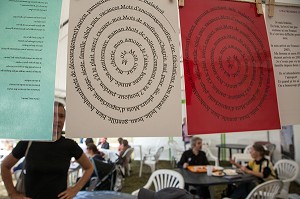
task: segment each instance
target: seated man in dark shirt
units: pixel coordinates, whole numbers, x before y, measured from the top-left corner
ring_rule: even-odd
[[[208,159],[207,158],[205,152],[201,151],[202,147],[202,139],[198,137],[193,137],[191,141],[191,144],[192,148],[184,152],[183,153],[180,160],[177,165],[180,168],[184,168],[185,170],[188,166],[193,165],[209,165]],[[197,189],[197,195],[199,195],[199,197],[205,199],[210,197],[209,191],[207,187],[202,187],[198,186]]]
[[[103,149],[109,149],[110,147],[108,141],[107,143],[107,138],[106,137],[102,137],[101,139],[100,137],[100,141],[98,145],[99,146]]]

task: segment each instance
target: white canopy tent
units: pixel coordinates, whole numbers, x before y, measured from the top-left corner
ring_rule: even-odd
[[[61,23],[61,28],[59,37],[59,41],[57,55],[57,68],[56,72],[55,95],[56,97],[64,100],[66,95],[66,81],[67,59],[68,28],[69,4],[70,0],[62,0],[63,5],[62,6]],[[229,143],[250,144],[256,141],[268,141],[272,143],[276,144],[276,150],[274,153],[274,160],[275,162],[281,159],[280,131],[281,130],[273,130],[271,131],[254,131],[250,132],[230,133],[226,134],[226,142]],[[148,138],[133,138],[133,144],[138,145],[142,145],[144,151],[148,146],[152,146],[161,145],[168,146],[169,137],[162,137],[156,138],[150,137]],[[214,146],[221,143],[220,134],[208,134],[206,135],[200,135],[204,140],[210,143],[210,148],[213,153],[217,156],[217,148]],[[295,159],[299,164],[300,160],[300,146],[296,144],[300,142],[300,125],[296,125],[294,128],[295,157]],[[167,146],[161,157],[163,159],[169,159],[169,151]],[[181,70],[182,76],[182,99],[186,98],[185,97],[184,90],[184,84],[183,73]],[[181,135],[177,135],[179,136],[172,138],[183,146]],[[296,3],[300,4],[300,0],[289,0],[284,3]],[[185,106],[183,103],[183,118],[185,114]],[[298,176],[298,182],[300,182],[300,178]]]

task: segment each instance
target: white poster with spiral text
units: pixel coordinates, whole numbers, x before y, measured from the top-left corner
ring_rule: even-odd
[[[177,1],[162,0],[158,1],[142,0],[71,0],[70,6],[67,85],[67,120],[66,133],[67,137],[111,137],[146,136],[181,136],[181,99],[178,37],[179,33],[178,20],[178,8]]]

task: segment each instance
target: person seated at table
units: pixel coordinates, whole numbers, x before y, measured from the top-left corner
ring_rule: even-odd
[[[251,156],[254,159],[249,162],[247,166],[243,166],[233,160],[230,160],[230,163],[241,169],[244,173],[252,175],[258,177],[258,182],[248,182],[239,184],[238,186],[233,192],[230,196],[233,199],[242,199],[247,197],[247,196],[255,186],[259,183],[261,183],[269,180],[276,179],[277,177],[271,161],[265,158],[265,155],[269,155],[266,153],[268,153],[263,146],[263,145],[258,144],[254,144],[250,152]]]
[[[180,160],[177,165],[180,168],[184,168],[185,170],[188,166],[201,165],[209,165],[208,159],[207,158],[205,152],[201,151],[202,147],[202,139],[199,137],[193,137],[191,141],[191,146],[192,148],[186,151],[184,151],[182,155]],[[207,187],[197,186],[196,187],[197,195],[201,198],[210,198],[210,194],[208,189]]]
[[[98,150],[96,145],[92,143],[88,143],[90,144],[87,144],[87,153],[91,161],[94,166],[94,170],[90,178],[90,179],[81,190],[83,191],[87,189],[90,185],[90,180],[95,177],[97,177],[97,181],[101,180],[109,171],[111,171],[113,165],[109,163],[106,162],[104,157],[105,155],[104,153]],[[108,188],[107,190],[109,190]]]
[[[101,139],[100,137],[100,142],[98,143],[98,147],[102,148],[103,149],[109,149],[110,147],[108,141],[107,143],[107,138],[106,137],[102,137]]]
[[[121,165],[125,170],[122,172],[126,172],[123,174],[127,174],[128,172],[129,166],[128,166],[131,162],[131,158],[127,155],[124,156],[125,153],[127,149],[131,148],[132,147],[128,144],[128,140],[124,139],[122,143],[121,150],[118,156],[119,156],[118,161],[117,159],[117,163]],[[122,157],[123,156],[125,157]]]
[[[119,137],[118,140],[119,144],[118,149],[119,152],[122,151],[123,145],[122,146],[123,142],[123,138],[121,137]]]
[[[180,168],[186,168],[191,165],[209,165],[208,159],[207,158],[205,152],[201,151],[202,147],[202,139],[199,137],[193,137],[191,141],[191,146],[192,148],[183,152],[183,153],[180,160],[177,165]]]
[[[131,147],[128,143],[128,140],[124,139],[122,142],[121,146],[121,150],[119,154],[119,157],[122,157],[125,152],[128,148],[132,148]]]
[[[92,143],[88,143],[90,144],[87,144],[87,153],[89,156],[89,157],[100,161],[104,161],[106,159],[104,158],[105,154],[104,153],[99,151],[96,146],[96,145]]]

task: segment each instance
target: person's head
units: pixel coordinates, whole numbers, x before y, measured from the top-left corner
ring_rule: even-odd
[[[193,149],[200,150],[202,149],[202,139],[199,137],[193,137],[191,141],[191,145]]]
[[[105,143],[107,139],[106,137],[102,137],[101,139],[100,137],[100,142],[103,143]]]
[[[94,144],[94,142],[92,138],[87,138],[85,141],[86,146],[87,145],[91,143]]]
[[[128,145],[128,140],[124,139],[122,143],[124,147],[127,147]]]
[[[252,158],[258,160],[264,157],[265,157],[265,154],[266,156],[268,152],[267,152],[263,146],[264,145],[258,144],[254,144],[252,147],[252,149],[250,153]]]
[[[64,126],[65,118],[65,111],[64,106],[63,104],[59,102],[55,102],[54,105],[54,113],[53,130],[53,134],[55,135],[56,133],[59,134],[62,132]]]
[[[119,139],[118,137],[118,141],[120,145],[123,143],[123,138],[121,136]]]
[[[88,143],[87,146],[87,153],[90,155],[99,154],[99,152],[95,144],[93,143]]]

